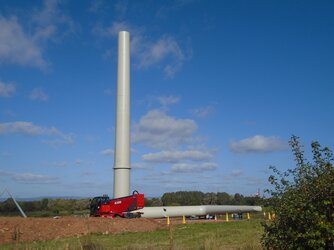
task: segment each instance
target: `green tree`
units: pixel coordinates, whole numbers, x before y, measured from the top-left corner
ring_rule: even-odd
[[[231,201],[232,198],[231,197],[228,193],[224,192],[218,192],[217,195],[217,204],[220,205],[229,205]]]
[[[269,177],[269,182],[274,186],[274,190],[270,190],[272,204],[276,217],[274,221],[263,224],[264,228],[264,233],[262,239],[263,246],[268,249],[334,249],[334,226],[333,222],[334,214],[334,181],[333,154],[329,148],[322,148],[318,142],[311,143],[313,158],[313,162],[308,162],[304,157],[304,153],[297,137],[292,135],[290,142],[297,166],[282,173],[274,167],[270,167],[275,173]]]
[[[162,203],[160,199],[158,198],[145,198],[145,207],[160,206],[162,205]]]
[[[237,192],[234,196],[233,201],[232,199],[232,204],[235,205],[243,205],[245,202],[244,196],[238,193]]]
[[[202,192],[196,191],[177,191],[179,192],[166,193],[165,192],[161,198],[162,203],[164,206],[168,206],[183,205],[181,206],[188,205],[201,205],[203,202],[204,195]]]
[[[256,196],[247,196],[245,197],[244,198],[244,204],[247,205],[252,205],[250,206],[259,205],[263,205],[264,201],[263,198]]]
[[[43,199],[39,202],[41,203],[40,208],[42,210],[46,210],[47,209],[49,200],[46,198]]]
[[[13,212],[18,212],[17,208],[14,202],[11,198],[6,199],[5,201],[1,202],[0,207],[0,212],[6,214]]]
[[[203,204],[208,205],[216,205],[217,203],[217,194],[212,192],[208,193],[205,193],[203,199]]]

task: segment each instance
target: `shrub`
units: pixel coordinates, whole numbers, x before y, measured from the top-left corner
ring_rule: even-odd
[[[272,197],[272,205],[276,216],[274,221],[264,224],[264,233],[262,239],[263,246],[267,249],[334,249],[333,243],[334,235],[334,226],[333,222],[334,214],[334,179],[333,154],[329,148],[322,148],[318,142],[311,143],[313,158],[313,162],[308,162],[304,157],[304,153],[300,144],[297,136],[292,136],[290,143],[296,162],[296,167],[287,171],[282,173],[274,167],[270,167],[275,173],[269,177],[269,182],[274,185],[274,189],[269,191]]]

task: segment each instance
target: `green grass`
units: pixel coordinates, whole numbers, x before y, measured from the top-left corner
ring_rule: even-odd
[[[168,229],[151,232],[137,233],[109,234],[110,235],[97,234],[76,238],[67,238],[59,240],[44,241],[6,245],[1,245],[1,249],[93,249],[124,249],[128,250],[147,249],[172,249],[176,250],[181,249],[255,249],[261,249],[260,239],[262,233],[261,220],[254,219],[254,220],[235,221],[227,223],[223,222],[203,223],[180,225],[173,225]]]

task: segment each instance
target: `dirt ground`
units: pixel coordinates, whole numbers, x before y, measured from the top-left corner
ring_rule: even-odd
[[[118,218],[114,219],[102,218],[87,218],[61,217],[56,219],[52,218],[32,218],[10,217],[0,217],[0,244],[20,241],[32,241],[45,240],[58,239],[66,237],[80,236],[92,233],[97,233],[110,234],[126,232],[140,232],[151,231],[167,227],[165,221],[158,221],[150,219],[139,218],[135,219],[126,219]]]

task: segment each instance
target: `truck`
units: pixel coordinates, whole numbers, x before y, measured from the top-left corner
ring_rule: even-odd
[[[140,194],[135,190],[132,195],[128,196],[111,199],[106,195],[94,197],[90,203],[90,217],[102,217],[113,218],[117,217],[128,218],[136,218],[141,217],[141,212],[133,212],[133,211],[144,208],[144,194]]]

